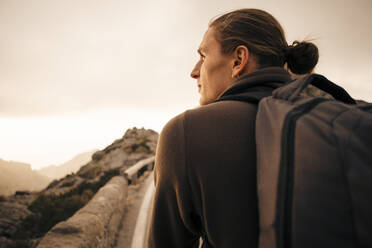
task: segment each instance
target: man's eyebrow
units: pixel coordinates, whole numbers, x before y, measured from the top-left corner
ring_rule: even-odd
[[[203,55],[204,51],[202,48],[200,48],[196,51],[201,55]]]

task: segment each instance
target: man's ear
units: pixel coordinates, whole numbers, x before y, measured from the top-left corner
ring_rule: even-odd
[[[250,58],[250,53],[247,47],[242,45],[239,45],[235,50],[233,54],[233,61],[232,76],[233,78],[237,78],[244,73],[248,64],[248,62]]]

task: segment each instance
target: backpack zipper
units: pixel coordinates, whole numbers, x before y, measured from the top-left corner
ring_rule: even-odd
[[[314,99],[291,110],[285,118],[283,125],[283,130],[281,140],[281,156],[279,176],[278,185],[276,221],[276,240],[278,248],[291,248],[292,246],[291,238],[292,226],[292,218],[291,213],[292,213],[294,177],[294,146],[296,122],[302,115],[308,112],[321,103],[326,101],[330,101],[330,99],[320,98],[314,98]]]

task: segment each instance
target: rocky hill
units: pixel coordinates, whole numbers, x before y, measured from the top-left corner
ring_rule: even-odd
[[[85,152],[77,155],[73,158],[67,162],[60,165],[51,165],[43,168],[37,171],[38,173],[43,175],[51,179],[51,180],[55,179],[59,179],[71,173],[76,173],[80,168],[80,167],[84,165],[90,161],[92,156],[97,150],[93,150],[91,151]]]
[[[95,152],[92,156],[92,160],[75,173],[70,174],[63,178],[52,182],[43,190],[39,192],[19,192],[14,195],[0,198],[0,248],[5,247],[9,248],[14,247],[36,247],[41,237],[52,227],[59,222],[65,220],[71,216],[79,209],[85,205],[97,191],[101,187],[113,177],[119,174],[121,169],[126,169],[140,160],[154,155],[155,153],[158,135],[155,131],[150,130],[133,128],[126,131],[123,137],[115,141],[103,150]]]
[[[31,169],[31,166],[28,164],[17,162],[11,161],[7,161],[0,159],[0,195],[9,195],[13,194],[17,191],[30,190],[40,190],[46,187],[50,183],[51,179],[38,173],[37,171]]]

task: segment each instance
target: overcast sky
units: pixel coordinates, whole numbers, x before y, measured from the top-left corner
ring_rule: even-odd
[[[0,158],[31,163],[34,168],[63,163],[78,153],[97,148],[101,149],[122,136],[127,128],[134,126],[151,128],[159,131],[168,119],[175,115],[198,105],[197,83],[188,76],[198,58],[196,51],[211,17],[238,8],[261,8],[273,14],[285,29],[289,43],[297,39],[313,39],[320,49],[320,60],[315,72],[322,74],[347,89],[353,97],[372,101],[371,77],[372,37],[372,0],[265,1],[257,0],[208,1],[192,0],[162,0],[158,1],[142,0],[132,1],[104,0],[0,0]]]

